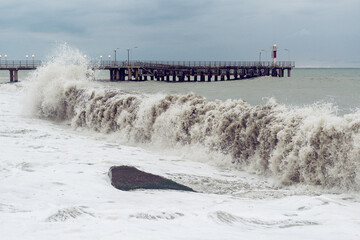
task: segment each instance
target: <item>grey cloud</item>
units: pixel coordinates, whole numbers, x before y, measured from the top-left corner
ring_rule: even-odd
[[[259,49],[269,49],[273,43],[277,42],[280,50],[286,48],[291,49],[293,59],[298,61],[300,65],[315,57],[317,62],[323,61],[327,65],[331,62],[359,62],[360,48],[358,44],[360,28],[359,0],[302,0],[298,1],[278,0],[181,0],[109,0],[101,2],[94,0],[66,0],[60,1],[28,0],[0,1],[2,13],[0,16],[0,26],[3,32],[0,44],[22,57],[24,51],[32,46],[50,46],[49,42],[66,41],[70,44],[81,47],[83,51],[96,56],[111,52],[116,47],[124,49],[137,45],[141,46],[136,51],[139,58],[147,59],[212,60],[257,60]],[[22,42],[25,35],[29,43],[16,47],[8,42]],[[332,47],[340,44],[341,49]],[[121,54],[126,52],[122,49]]]

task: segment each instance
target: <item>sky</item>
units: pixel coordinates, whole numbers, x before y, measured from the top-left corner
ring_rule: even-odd
[[[35,59],[43,59],[50,56],[58,44],[66,43],[94,59],[107,58],[109,54],[113,60],[116,49],[117,60],[125,60],[129,48],[133,60],[220,61],[258,61],[261,53],[261,60],[270,60],[272,44],[278,44],[278,61],[295,61],[297,67],[360,67],[360,0],[213,0],[70,0],[31,0],[0,0],[1,13],[0,18],[0,55],[7,54],[9,60],[24,60],[26,55],[35,55]]]

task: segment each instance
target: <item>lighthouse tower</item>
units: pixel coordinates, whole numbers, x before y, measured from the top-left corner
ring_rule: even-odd
[[[273,64],[275,67],[276,63],[277,51],[277,47],[275,43],[273,46],[272,52]]]

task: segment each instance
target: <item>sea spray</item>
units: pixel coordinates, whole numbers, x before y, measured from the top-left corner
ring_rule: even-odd
[[[88,64],[88,59],[78,50],[72,48],[66,44],[61,44],[55,50],[51,57],[31,74],[25,104],[25,112],[29,114],[52,119],[61,120],[66,120],[67,114],[63,111],[68,111],[67,107],[67,100],[64,94],[66,90],[72,87],[76,88],[82,86],[87,85],[89,80],[94,74],[93,70]]]
[[[195,145],[207,149],[208,153],[221,153],[230,157],[239,166],[255,171],[260,174],[270,174],[285,184],[301,183],[322,186],[328,189],[332,187],[355,190],[359,190],[360,122],[360,113],[355,113],[341,117],[334,114],[334,108],[326,104],[297,108],[280,105],[271,99],[266,105],[252,106],[241,100],[209,101],[202,97],[191,93],[186,95],[142,94],[127,93],[119,90],[89,87],[89,67],[81,60],[82,54],[76,54],[72,61],[55,60],[39,68],[32,78],[32,85],[29,90],[32,113],[42,118],[71,121],[72,126],[86,128],[105,133],[114,133],[134,143],[159,144],[168,148],[175,148]]]

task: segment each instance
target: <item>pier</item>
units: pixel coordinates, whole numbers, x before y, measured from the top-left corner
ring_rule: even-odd
[[[145,81],[149,80],[171,82],[199,82],[222,81],[246,79],[265,76],[280,77],[284,77],[286,72],[289,78],[291,75],[291,70],[295,67],[295,63],[291,61],[280,61],[275,63],[271,61],[134,61],[130,62],[124,61],[112,61],[90,61],[88,66],[94,70],[108,70],[110,74],[109,81]],[[23,70],[34,70],[43,63],[39,60],[26,60],[20,61],[0,60],[0,70],[8,70],[10,73],[10,82],[18,82],[18,71]]]
[[[151,80],[172,82],[197,81],[205,82],[214,81],[237,80],[246,79],[264,76],[280,77],[284,77],[286,72],[289,78],[291,75],[291,70],[295,67],[295,63],[290,61],[278,62],[275,64],[269,61],[259,62],[260,61],[249,62],[237,61],[233,62],[225,61],[203,61],[150,61],[146,62],[132,62],[130,65],[125,62],[120,62],[116,63],[112,62],[108,63],[101,63],[96,69],[105,69],[110,71],[110,81],[142,81]]]
[[[10,82],[17,82],[18,80],[18,71],[23,70],[35,70],[37,67],[41,66],[41,61],[37,60],[24,60],[20,61],[6,60],[0,60],[0,70],[8,70],[10,74]]]

